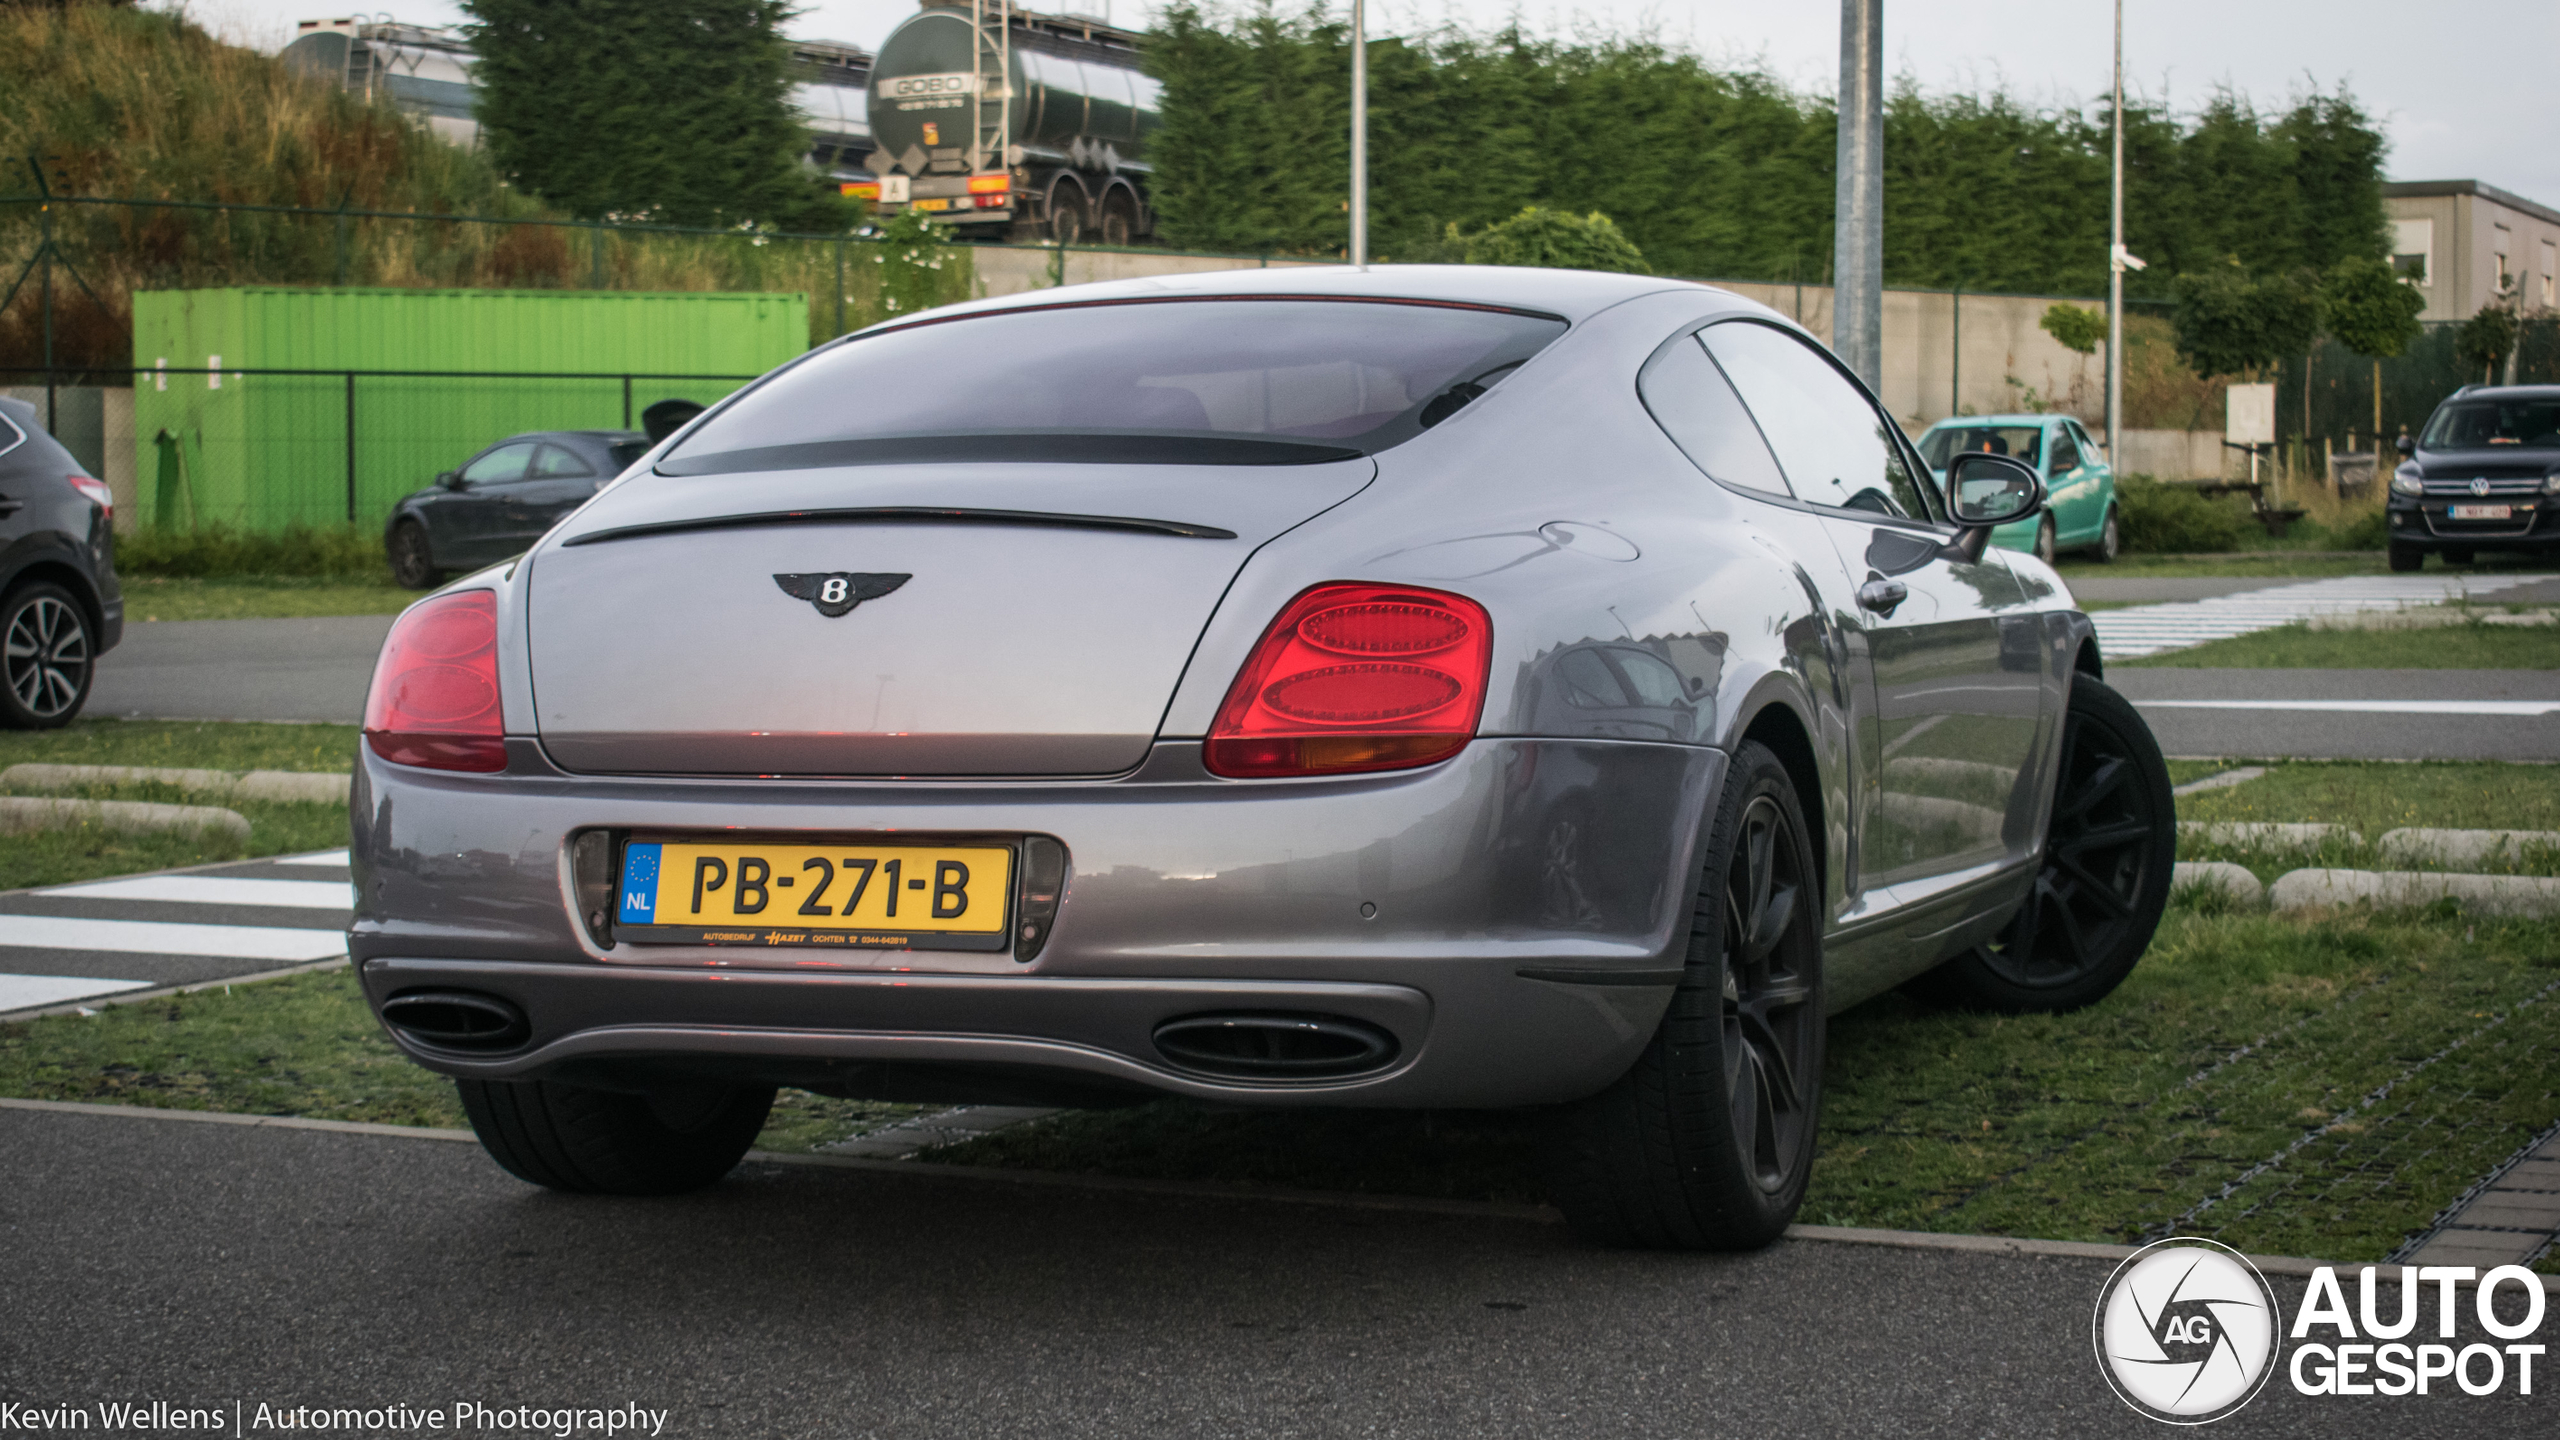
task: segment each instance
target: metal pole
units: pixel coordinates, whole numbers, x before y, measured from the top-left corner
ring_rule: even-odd
[[[356,372],[348,371],[345,376],[344,382],[347,519],[351,525],[356,521],[358,512],[357,471]]]
[[[2108,464],[2122,467],[2121,441],[2123,398],[2124,160],[2123,77],[2123,0],[2114,4],[2114,50],[2111,123],[2112,131],[2111,201],[2105,414]]]
[[[845,333],[846,240],[839,236],[835,244],[835,286],[833,335],[840,336]],[[626,429],[628,426],[628,399],[626,395]]]
[[[633,414],[633,376],[625,373],[621,378],[622,394],[622,428],[628,430],[632,428]]]
[[[1840,87],[1838,101],[1837,186],[1835,216],[1835,283],[1832,348],[1845,365],[1875,390],[1881,392],[1881,271],[1882,265],[1881,68],[1883,0],[1842,0]]]
[[[1961,414],[1961,283],[1954,287],[1951,296],[1951,380],[1949,417]]]
[[[1368,263],[1367,226],[1367,63],[1365,49],[1365,0],[1351,0],[1351,45],[1349,242],[1348,257],[1353,267],[1365,267]]]

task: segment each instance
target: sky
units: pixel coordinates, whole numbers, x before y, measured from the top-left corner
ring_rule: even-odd
[[[2560,58],[2560,5],[2550,0],[2456,0],[2432,5],[2376,0],[2125,0],[2127,87],[2141,97],[2187,111],[2227,85],[2271,109],[2307,88],[2346,84],[2391,141],[2385,171],[2391,179],[2476,179],[2560,208],[2560,125],[2551,118],[2552,61]],[[2044,104],[2085,103],[2104,95],[2111,61],[2111,7],[2106,0],[1884,0],[1887,77],[1908,76],[1930,92],[1999,88]],[[1413,32],[1448,21],[1487,30],[1516,15],[1533,31],[1551,35],[1651,33],[1724,64],[1765,70],[1807,94],[1836,91],[1840,12],[1825,0],[1688,0],[1560,5],[1550,0],[1373,0],[1371,28],[1378,33]],[[272,50],[286,42],[296,20],[321,17],[320,0],[182,0],[189,13],[219,33]],[[875,49],[915,0],[801,0],[807,9],[788,29],[795,37],[840,39]],[[391,19],[449,25],[463,18],[456,0],[374,0],[397,5]],[[1142,24],[1151,8],[1141,0],[1050,0],[1058,8],[1106,9],[1119,24]]]

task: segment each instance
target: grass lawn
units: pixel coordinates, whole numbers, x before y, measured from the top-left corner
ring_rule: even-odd
[[[2183,797],[2178,803],[2179,817],[2186,821],[2305,822],[2343,825],[2362,839],[2332,839],[2314,847],[2227,846],[2182,836],[2179,857],[2188,860],[2228,860],[2248,866],[2262,881],[2301,867],[2409,868],[2405,861],[2384,861],[2376,844],[2387,830],[2409,827],[2560,831],[2560,767],[2473,762],[2390,763],[2335,761],[2273,763],[2261,777],[2231,787]],[[2560,875],[2560,853],[2546,846],[2526,846],[2522,852],[2458,868],[2495,873]],[[2181,782],[2228,767],[2215,762],[2173,763],[2173,778]]]
[[[96,787],[80,792],[86,798],[220,805],[243,814],[252,828],[245,842],[224,835],[126,834],[83,825],[0,837],[0,890],[59,884],[123,874],[341,847],[348,842],[348,821],[343,805],[277,804],[210,798],[163,785]],[[245,770],[347,771],[359,733],[351,726],[90,720],[50,732],[0,732],[0,767],[28,762]]]
[[[2386,573],[2385,558],[2381,552],[2342,554],[2315,552],[2253,551],[2219,555],[2172,555],[2125,554],[2110,562],[2068,555],[2060,557],[2056,568],[2068,583],[2104,577],[2128,578],[2257,576],[2307,578]]]
[[[2140,658],[2110,661],[2110,668],[2560,669],[2560,626],[2497,626],[2473,623],[2425,629],[2383,630],[2316,630],[2296,624]]]
[[[420,593],[388,584],[282,578],[243,580],[138,576],[121,578],[128,622],[395,614],[420,598]]]

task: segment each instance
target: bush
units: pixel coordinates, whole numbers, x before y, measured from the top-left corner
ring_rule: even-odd
[[[2238,550],[2252,523],[2243,502],[2205,497],[2188,488],[2160,484],[2147,475],[2132,475],[2118,481],[2117,499],[2124,544],[2128,551],[2148,553],[2212,553]]]
[[[317,528],[297,526],[273,533],[240,531],[220,524],[195,530],[145,529],[118,537],[116,563],[120,575],[178,578],[296,578],[389,583],[387,561],[379,532],[352,526]]]
[[[1469,264],[1546,267],[1651,274],[1640,251],[1606,215],[1596,211],[1580,217],[1567,211],[1528,206],[1512,217],[1463,238],[1464,260]],[[1453,224],[1448,239],[1460,240]]]

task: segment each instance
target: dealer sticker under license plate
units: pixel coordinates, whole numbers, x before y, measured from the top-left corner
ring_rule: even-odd
[[[878,949],[1000,950],[1005,946],[1012,851],[1006,846],[827,845],[669,841],[632,841],[624,850],[618,905],[619,936],[636,942]]]
[[[2506,520],[2511,518],[2511,508],[2506,505],[2457,505],[2450,506],[2448,510],[2449,518],[2455,520]]]

